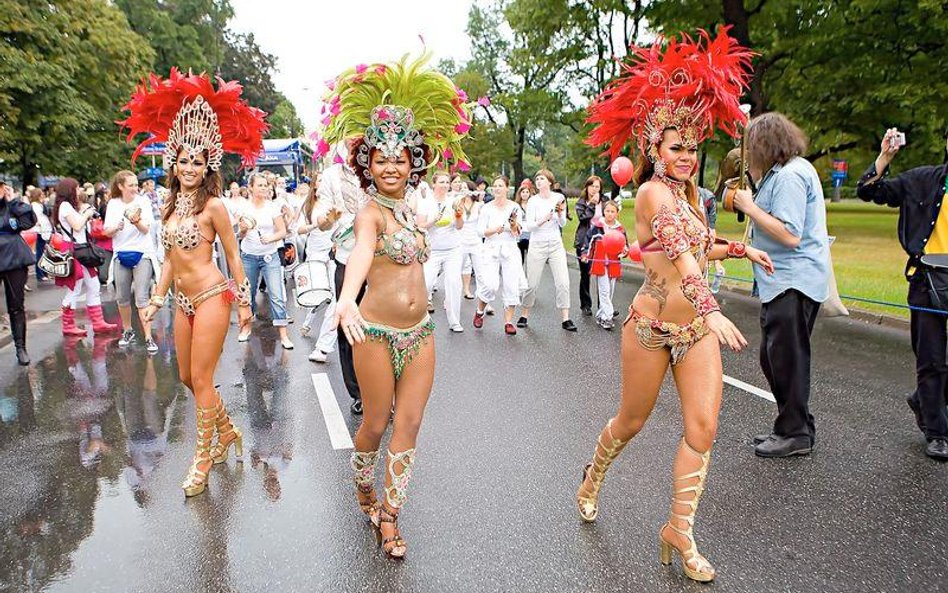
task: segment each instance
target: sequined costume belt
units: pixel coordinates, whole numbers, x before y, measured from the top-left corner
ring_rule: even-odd
[[[690,322],[684,325],[650,318],[640,313],[630,306],[629,313],[623,325],[631,321],[635,323],[635,332],[640,345],[649,350],[658,350],[664,348],[670,349],[672,366],[679,364],[685,357],[689,349],[710,332],[703,316],[697,316]]]
[[[393,367],[395,380],[398,380],[406,367],[410,364],[427,337],[431,335],[435,327],[434,322],[427,314],[418,324],[408,328],[396,328],[377,323],[366,321],[364,326],[366,335],[377,341],[385,341],[389,351]]]
[[[231,291],[231,284],[227,279],[211,286],[192,297],[189,297],[179,290],[174,293],[176,303],[183,313],[190,317],[194,316],[198,307],[205,301],[217,295]]]

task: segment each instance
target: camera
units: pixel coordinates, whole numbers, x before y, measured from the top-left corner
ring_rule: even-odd
[[[905,133],[901,132],[897,132],[891,137],[890,142],[890,146],[894,148],[897,147],[901,147],[906,145],[906,138]]]

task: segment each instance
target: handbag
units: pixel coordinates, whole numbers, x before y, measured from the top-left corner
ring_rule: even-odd
[[[73,253],[75,260],[85,267],[97,269],[104,264],[107,259],[107,255],[105,250],[91,242],[81,243],[76,243],[72,232],[61,226],[61,228],[68,236],[73,243]]]
[[[71,250],[60,250],[53,246],[59,244],[63,241],[62,237],[58,235],[54,235],[45,247],[37,265],[42,271],[55,278],[65,278],[73,276],[74,266],[74,258]]]
[[[920,259],[923,266],[920,271],[923,273],[932,305],[936,308],[948,311],[948,255],[944,254],[932,254],[930,255],[923,255]]]

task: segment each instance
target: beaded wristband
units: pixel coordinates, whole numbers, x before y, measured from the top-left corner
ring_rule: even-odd
[[[165,298],[157,294],[153,294],[149,300],[149,305],[152,305],[160,309],[164,306]]]
[[[700,316],[704,316],[720,309],[703,276],[696,274],[691,274],[682,278],[681,283],[681,289],[684,296],[692,305]]]
[[[746,245],[742,242],[731,241],[727,245],[727,258],[742,258],[746,257]]]
[[[239,306],[250,306],[251,302],[251,287],[249,278],[245,277],[243,281],[239,285],[235,285],[232,289],[235,297],[235,300]]]

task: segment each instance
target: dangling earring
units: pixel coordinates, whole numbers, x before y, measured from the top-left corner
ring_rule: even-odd
[[[371,181],[367,189],[367,193],[371,195],[375,195],[377,192],[377,188],[375,184],[373,179],[373,181]]]
[[[659,158],[654,163],[654,174],[659,177],[665,177],[667,170],[665,162]]]

